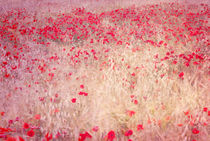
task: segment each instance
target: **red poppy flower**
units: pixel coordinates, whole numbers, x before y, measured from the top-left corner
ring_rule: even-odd
[[[80,85],[80,88],[83,89],[84,89],[84,85]]]
[[[52,139],[52,134],[50,134],[50,137],[48,132],[45,136],[46,140],[49,141]]]
[[[136,104],[138,104],[138,100],[134,100],[134,104],[138,105]]]
[[[138,130],[143,130],[144,129],[142,124],[138,124],[140,125],[137,125],[137,130],[140,131]]]
[[[72,98],[71,100],[73,104],[74,103],[76,102],[76,98]]]
[[[188,110],[185,112],[183,113],[186,115],[187,115],[191,112]]]
[[[184,125],[182,124],[176,124],[180,127]]]
[[[204,112],[207,112],[208,110],[207,106],[206,108],[205,106],[203,109]]]
[[[185,75],[184,74],[182,71],[179,75],[180,79],[181,78]]]
[[[79,95],[82,95],[87,96],[89,94],[85,92],[81,92],[80,90]]]
[[[32,129],[28,131],[27,134],[29,137],[33,137],[35,134],[33,130]]]
[[[23,127],[24,129],[28,129],[29,128],[29,124],[28,123],[24,123]]]
[[[0,127],[0,133],[8,132],[12,132],[13,130],[9,128],[4,128]]]
[[[92,138],[92,136],[87,132],[86,132],[83,134],[81,133],[79,138],[78,141],[85,141],[86,138]]]
[[[6,72],[5,77],[6,78],[10,77],[10,74],[7,74]]]
[[[111,130],[108,134],[107,137],[109,141],[113,141],[115,137],[115,132]]]
[[[18,140],[14,137],[9,137],[5,140],[8,141],[16,141]]]
[[[131,118],[135,113],[135,111],[128,111],[128,114]]]
[[[192,131],[193,134],[198,134],[200,131],[196,128],[195,127]]]
[[[131,130],[127,130],[129,131],[126,131],[124,135],[127,136],[131,136],[133,133],[133,131]]]
[[[165,42],[161,40],[158,44],[161,45]]]
[[[175,60],[174,59],[173,64],[177,64],[177,61]]]
[[[134,98],[134,95],[130,95],[131,98]]]
[[[1,116],[4,116],[5,112],[1,112],[1,114],[0,112]]]
[[[18,139],[19,137],[19,141],[24,141],[24,139],[23,138],[19,136]]]
[[[92,131],[93,130],[95,132],[96,132],[100,129],[98,128],[100,127],[97,126],[93,127]]]
[[[34,116],[35,119],[40,120],[41,116],[38,114]]]

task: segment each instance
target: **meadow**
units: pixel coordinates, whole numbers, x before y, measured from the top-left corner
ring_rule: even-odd
[[[210,98],[209,94],[210,88],[210,79],[209,18],[209,8],[207,4],[197,4],[185,5],[178,3],[163,3],[159,4],[147,4],[139,6],[135,5],[121,8],[114,8],[106,10],[91,11],[83,7],[65,11],[55,12],[51,11],[43,13],[29,11],[23,8],[8,10],[0,14],[0,140],[7,141],[100,141],[206,141],[210,136]]]

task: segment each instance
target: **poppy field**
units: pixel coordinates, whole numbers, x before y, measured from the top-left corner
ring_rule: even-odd
[[[83,8],[75,8],[67,12],[47,12],[43,14],[35,12],[30,12],[23,8],[19,9],[12,9],[0,14],[0,140],[7,141],[134,141],[206,141],[210,136],[210,98],[209,94],[210,88],[210,73],[209,22],[209,8],[207,4],[184,5],[179,3],[162,3],[160,4],[150,4],[139,6],[134,5],[116,9],[93,12]]]

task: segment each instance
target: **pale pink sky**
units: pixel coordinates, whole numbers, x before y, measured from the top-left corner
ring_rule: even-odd
[[[208,0],[0,0],[0,12],[3,12],[12,8],[26,8],[30,10],[45,10],[50,8],[51,9],[54,11],[61,10],[59,9],[66,10],[76,7],[80,7],[82,6],[86,8],[91,10],[103,8],[108,8],[108,9],[121,6],[128,6],[134,4],[138,5],[155,3],[164,2],[184,2],[189,4],[190,3],[208,3]]]

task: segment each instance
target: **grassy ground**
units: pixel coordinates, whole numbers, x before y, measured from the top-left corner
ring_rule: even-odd
[[[208,4],[192,5],[185,5],[174,3],[160,3],[162,4],[134,5],[129,7],[104,9],[89,12],[88,9],[79,8],[66,11],[32,12],[26,9],[15,9],[1,13],[0,22],[0,97],[0,140],[79,140],[90,140],[97,141],[101,140],[138,141],[205,141],[209,138],[210,129],[209,122],[210,117],[209,104],[209,57]]]

